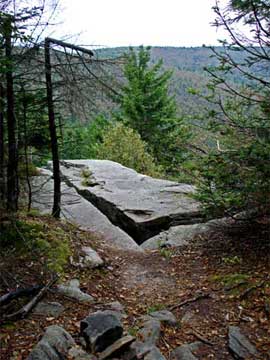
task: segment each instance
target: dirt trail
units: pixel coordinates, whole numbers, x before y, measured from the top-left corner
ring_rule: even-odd
[[[99,239],[89,232],[74,227],[69,230],[73,239],[73,248],[75,252],[82,246],[88,245],[96,249],[105,262],[105,268],[93,270],[82,270],[69,266],[61,282],[74,278],[80,279],[80,289],[90,294],[97,300],[93,305],[80,304],[52,293],[48,294],[46,300],[59,302],[64,305],[66,310],[59,318],[32,316],[1,329],[1,360],[19,360],[26,359],[29,352],[48,326],[54,324],[62,325],[78,341],[80,321],[91,312],[101,309],[107,303],[118,300],[124,306],[128,316],[124,321],[125,331],[134,333],[140,324],[139,317],[155,310],[174,307],[173,312],[180,325],[175,328],[163,326],[161,339],[158,345],[166,358],[170,358],[170,352],[178,346],[196,341],[200,338],[211,342],[211,345],[205,344],[196,355],[198,359],[207,359],[228,360],[233,358],[228,351],[228,325],[237,325],[262,354],[261,359],[269,359],[270,343],[270,321],[265,308],[270,296],[270,286],[256,288],[242,300],[240,296],[249,288],[256,285],[269,275],[270,269],[269,243],[255,251],[251,242],[247,241],[246,233],[242,235],[245,239],[245,248],[241,244],[241,237],[226,237],[222,234],[215,234],[209,239],[201,239],[182,249],[165,249],[143,253],[122,251],[109,248]],[[20,259],[4,263],[5,270],[16,275],[20,280],[30,284],[37,283],[41,272],[40,265],[27,262]],[[198,295],[210,295],[191,302],[187,302]],[[176,306],[186,301],[186,305]],[[248,239],[253,238],[250,232]],[[239,284],[245,279],[244,285]],[[21,268],[26,269],[22,274]]]

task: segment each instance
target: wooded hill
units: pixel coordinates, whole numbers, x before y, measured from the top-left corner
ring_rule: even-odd
[[[214,56],[213,50],[207,47],[151,47],[151,53],[152,57],[151,62],[156,64],[161,58],[165,69],[171,69],[173,73],[171,84],[171,94],[175,96],[179,109],[180,114],[187,115],[191,115],[195,113],[200,113],[204,107],[209,106],[209,104],[197,96],[195,96],[190,93],[190,89],[195,89],[200,91],[205,95],[207,90],[206,88],[209,78],[205,68],[216,66],[218,65],[217,59]],[[115,58],[120,57],[129,51],[129,47],[118,47],[114,48],[104,48],[96,51],[96,56],[101,59],[106,58]],[[240,85],[243,81],[243,77],[236,70],[232,73],[228,73],[227,76],[230,81]],[[238,63],[241,63],[245,56],[244,52],[239,51],[232,54]],[[223,47],[216,47],[215,50],[219,52],[223,51]]]

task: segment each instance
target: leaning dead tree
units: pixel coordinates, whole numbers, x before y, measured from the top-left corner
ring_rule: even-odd
[[[2,203],[6,203],[8,210],[16,211],[18,207],[18,198],[20,188],[27,191],[20,191],[29,194],[28,208],[31,208],[31,191],[29,178],[30,174],[29,169],[33,156],[41,158],[51,150],[52,156],[55,187],[53,207],[52,213],[57,219],[60,215],[61,205],[61,182],[59,170],[59,152],[58,145],[59,137],[63,137],[63,119],[69,118],[87,122],[92,116],[97,114],[100,109],[99,105],[104,103],[105,97],[109,104],[113,102],[113,98],[118,96],[115,71],[119,66],[115,60],[94,58],[92,50],[56,39],[48,38],[44,41],[42,37],[42,32],[49,22],[42,20],[46,3],[57,2],[57,0],[32,0],[41,6],[32,6],[29,0],[29,7],[20,8],[20,0],[14,0],[16,11],[11,7],[0,8],[0,66],[0,172],[0,187]],[[10,26],[3,20],[13,18]],[[48,114],[49,122],[44,120]],[[46,10],[45,15],[50,14]],[[18,175],[18,164],[20,171]]]
[[[54,190],[54,199],[53,204],[52,215],[56,218],[60,218],[61,206],[61,182],[60,173],[59,156],[57,135],[54,106],[53,96],[52,73],[52,69],[50,49],[53,44],[63,47],[65,49],[71,49],[76,51],[90,56],[91,57],[94,55],[92,51],[87,49],[54,39],[50,38],[46,38],[45,41],[44,51],[45,57],[45,68],[46,80],[47,98],[48,112],[49,122],[49,126],[51,141],[52,156],[53,168]]]
[[[54,103],[54,89],[56,93],[55,97],[62,93],[61,89],[69,90],[72,93],[71,102],[78,93],[80,99],[85,103],[91,102],[87,95],[88,93],[93,94],[93,91],[90,91],[91,86],[105,92],[111,96],[117,96],[119,95],[114,86],[108,84],[108,74],[101,65],[105,61],[93,59],[94,54],[92,50],[56,39],[50,38],[46,38],[44,48],[45,64],[47,99],[49,124],[51,143],[53,170],[54,188],[54,197],[52,213],[54,217],[59,218],[61,210],[61,182],[59,160],[58,141],[57,128]],[[54,87],[53,72],[57,75],[58,81]],[[57,50],[53,49],[57,45]],[[52,54],[54,58],[52,62]]]

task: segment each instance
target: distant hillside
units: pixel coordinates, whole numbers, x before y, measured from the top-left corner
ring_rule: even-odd
[[[217,60],[213,57],[213,53],[211,49],[204,47],[184,48],[186,47],[154,47],[151,49],[152,59],[153,63],[161,59],[163,60],[164,68],[169,68],[173,70],[173,76],[171,84],[171,93],[175,95],[180,114],[193,114],[201,110],[206,106],[210,106],[205,101],[189,93],[189,89],[192,88],[201,89],[204,93],[206,90],[206,85],[209,80],[208,75],[204,70],[205,67],[217,65]],[[120,47],[116,48],[99,49],[96,55],[100,58],[114,58],[119,57],[129,50],[128,47]],[[241,81],[240,77],[235,74],[234,76],[230,76],[230,80],[234,82],[239,82]],[[243,54],[240,52],[236,53],[239,61],[243,58]]]

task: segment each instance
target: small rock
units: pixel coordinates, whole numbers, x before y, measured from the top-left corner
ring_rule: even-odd
[[[68,355],[68,359],[73,360],[96,360],[96,357],[93,355],[86,352],[82,349],[77,347],[73,347],[69,350]]]
[[[106,311],[110,311],[117,315],[120,320],[125,319],[128,317],[124,310],[124,308],[122,304],[120,302],[116,301],[114,302],[113,302],[105,304],[105,308],[109,310]]]
[[[150,344],[147,344],[141,341],[137,340],[135,342],[131,344],[131,351],[133,356],[131,356],[132,360],[133,358],[142,359],[147,354],[151,351],[154,345]]]
[[[39,302],[35,308],[34,307],[33,313],[37,315],[51,316],[56,318],[65,310],[64,306],[57,302]]]
[[[103,352],[99,354],[99,360],[103,360],[110,357],[117,357],[123,353],[129,347],[131,343],[135,341],[135,338],[132,336],[128,336],[130,335],[123,337],[118,340],[110,346],[106,348]]]
[[[57,290],[57,292],[64,295],[72,298],[78,301],[83,302],[87,302],[92,303],[94,302],[94,298],[92,296],[81,291],[79,287],[80,284],[78,280],[77,279],[73,279],[66,285],[58,285]]]
[[[119,301],[116,301],[112,302],[105,305],[111,310],[120,312],[125,313],[124,307]]]
[[[83,268],[88,268],[92,269],[103,266],[104,264],[103,260],[101,258],[96,251],[89,247],[82,247],[82,251],[83,255],[80,262],[81,263]]]
[[[181,320],[181,323],[186,324],[190,324],[192,320],[193,319],[195,314],[191,311],[187,311],[183,316]]]
[[[185,344],[175,349],[174,349],[172,353],[171,354],[172,359],[175,360],[197,360],[197,359],[193,354],[192,352],[198,349],[202,344],[201,342],[193,342],[195,343]]]
[[[144,356],[144,360],[166,360],[166,359],[162,354],[159,349],[155,346],[151,349],[151,351],[149,352]]]
[[[84,337],[87,343],[87,347],[91,349],[92,352],[101,352],[111,345],[122,336],[123,332],[123,328],[119,319],[116,315],[108,312],[96,311],[98,312],[93,313],[84,319],[81,323],[81,333]]]
[[[138,335],[142,342],[147,344],[150,345],[155,345],[158,340],[159,340],[160,334],[160,321],[156,319],[148,320],[144,323],[142,328],[138,331]]]
[[[47,328],[45,334],[29,355],[27,359],[30,360],[61,360],[66,358],[69,350],[72,347],[76,345],[73,339],[70,334],[61,327],[56,325],[52,325]]]
[[[172,326],[176,326],[177,324],[177,320],[173,313],[169,311],[164,309],[165,310],[156,311],[149,314],[150,316],[151,317],[156,319],[167,324]]]
[[[258,356],[258,353],[256,349],[249,341],[246,336],[243,335],[240,330],[239,327],[235,326],[229,326],[229,349],[234,355],[237,359],[243,359],[252,358],[252,356]]]

